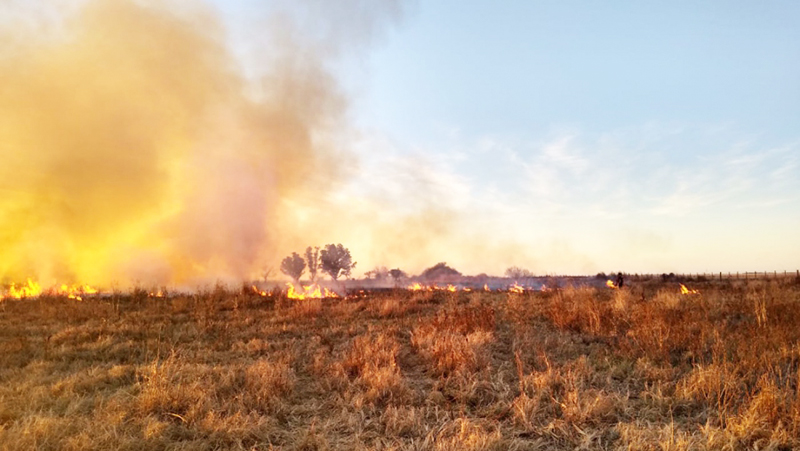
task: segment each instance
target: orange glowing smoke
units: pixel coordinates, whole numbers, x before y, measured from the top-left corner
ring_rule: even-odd
[[[130,285],[133,280],[154,284],[247,280],[282,246],[294,246],[287,237],[308,234],[297,229],[301,214],[288,206],[328,192],[352,160],[339,145],[339,130],[349,131],[344,115],[348,101],[328,69],[330,55],[348,52],[320,52],[303,19],[283,20],[261,38],[253,36],[269,62],[250,72],[231,49],[223,22],[204,1],[81,0],[49,2],[0,2],[0,202],[0,279],[22,281],[30,274],[41,280],[56,280],[62,273],[90,283]],[[336,18],[353,17],[372,34],[372,23],[384,19],[376,2],[355,2],[350,14],[336,14]],[[361,29],[334,23],[348,33],[326,33],[325,48],[362,43]],[[7,290],[9,297],[30,297],[39,293],[27,284]],[[341,5],[326,7],[338,13]]]
[[[294,299],[298,300],[311,299],[334,298],[340,297],[337,293],[326,288],[321,288],[317,283],[309,286],[301,286],[302,290],[298,290],[293,284],[287,283],[288,288],[287,295],[288,299]]]
[[[680,285],[680,290],[682,295],[695,294],[699,294],[699,291],[697,290],[692,290],[688,289],[685,285],[681,284]]]

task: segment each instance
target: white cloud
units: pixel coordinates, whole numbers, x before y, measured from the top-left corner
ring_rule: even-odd
[[[454,152],[447,154],[415,149],[411,151],[403,151],[379,136],[366,136],[358,146],[360,164],[359,169],[348,182],[344,190],[344,198],[360,197],[377,204],[392,208],[398,212],[409,213],[432,207],[455,209],[466,208],[469,204],[471,186],[466,177],[455,170],[457,161],[466,157]]]
[[[710,143],[702,130],[647,125],[638,130],[633,128],[594,136],[573,130],[544,139],[494,136],[485,136],[469,141],[459,135],[440,149],[428,145],[402,149],[379,135],[366,137],[359,145],[360,168],[342,191],[339,203],[356,207],[364,221],[390,222],[389,217],[421,229],[414,231],[415,243],[430,235],[424,248],[446,260],[450,252],[463,260],[469,258],[465,243],[485,242],[488,249],[495,244],[506,253],[490,261],[498,265],[513,255],[513,265],[534,262],[545,270],[565,270],[573,264],[577,271],[591,272],[634,265],[640,270],[664,271],[685,270],[680,260],[703,262],[713,269],[713,254],[730,256],[716,230],[724,229],[735,235],[736,218],[779,217],[800,199],[800,177],[798,173],[799,146],[768,147],[718,131]],[[425,221],[426,212],[440,212],[447,220]],[[702,247],[704,258],[690,257]],[[419,214],[424,219],[407,221]],[[719,268],[730,267],[721,260]]]

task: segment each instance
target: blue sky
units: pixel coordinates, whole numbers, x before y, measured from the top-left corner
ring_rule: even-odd
[[[621,2],[555,1],[464,2],[443,0],[412,3],[375,13],[368,2],[348,2],[343,14],[319,2],[305,2],[299,32],[325,43],[329,32],[340,37],[327,64],[349,100],[347,116],[353,126],[346,144],[358,165],[349,178],[318,207],[346,210],[360,220],[332,239],[348,243],[365,271],[374,265],[401,266],[417,271],[444,259],[466,273],[501,273],[506,266],[519,265],[540,273],[593,273],[598,271],[673,272],[793,270],[800,266],[800,31],[800,3],[787,1]],[[292,3],[218,2],[243,65],[258,67],[257,52],[248,52],[252,18]],[[380,18],[373,20],[349,13],[368,10]],[[367,32],[348,34],[349,25]]]
[[[375,125],[402,136],[431,138],[437,136],[436,124],[455,124],[476,134],[493,133],[505,134],[540,133],[554,126],[579,127],[589,132],[600,132],[646,122],[708,124],[733,123],[756,131],[765,130],[778,134],[791,133],[791,127],[798,123],[798,45],[800,33],[797,29],[798,7],[790,3],[714,2],[521,2],[438,2],[422,2],[388,41],[371,55],[369,67],[370,92],[364,104]]]

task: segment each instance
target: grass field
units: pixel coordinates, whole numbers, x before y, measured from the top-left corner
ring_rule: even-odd
[[[751,281],[695,284],[700,294],[680,295],[677,283],[646,282],[624,289],[566,288],[549,292],[413,292],[402,290],[331,300],[290,301],[284,296],[222,290],[152,299],[143,291],[77,301],[56,296],[0,303],[0,449],[41,450],[241,449],[320,450],[399,449],[418,450],[634,449],[799,449],[800,438],[800,285],[793,278],[778,282]]]

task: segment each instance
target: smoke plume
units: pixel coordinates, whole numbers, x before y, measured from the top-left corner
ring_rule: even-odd
[[[51,3],[38,8],[2,6],[25,20],[0,21],[0,276],[5,282],[34,277],[45,283],[77,281],[96,284],[164,283],[185,284],[221,278],[240,279],[252,276],[279,251],[308,244],[292,241],[302,233],[286,221],[286,209],[296,207],[295,199],[312,199],[337,181],[351,162],[332,136],[342,127],[346,101],[327,68],[323,48],[308,44],[288,25],[266,37],[265,62],[257,77],[245,77],[240,62],[231,55],[222,23],[209,6],[185,1],[94,0],[63,4],[54,13]],[[366,21],[367,7],[358,20]]]

